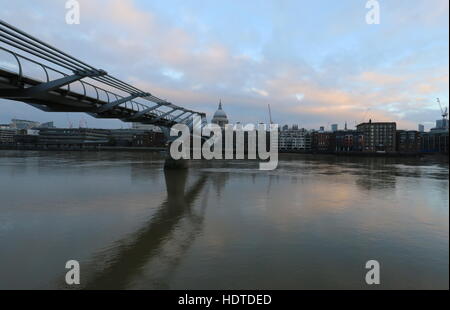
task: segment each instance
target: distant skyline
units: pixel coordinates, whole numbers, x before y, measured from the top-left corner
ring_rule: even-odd
[[[65,21],[65,0],[47,0],[33,1],[19,0],[11,1],[1,0],[0,18],[41,39],[121,79],[181,106],[206,112],[210,120],[218,105],[220,99],[231,122],[251,123],[270,122],[267,104],[271,105],[273,121],[281,125],[294,124],[310,129],[337,124],[343,129],[345,121],[350,129],[362,121],[396,121],[401,129],[417,129],[418,124],[424,124],[427,130],[434,127],[435,120],[442,118],[436,98],[440,98],[443,105],[448,106],[449,60],[449,0],[379,0],[381,11],[381,23],[377,25],[366,25],[366,0],[260,1],[140,0],[79,0],[81,8],[81,24],[68,26]],[[81,120],[86,120],[89,127],[108,128],[126,128],[131,125],[117,120],[99,120],[82,113],[46,113],[25,104],[0,99],[0,123],[8,123],[13,118],[35,120],[41,122],[54,121],[58,127],[67,127],[70,121],[76,128]],[[5,58],[0,52],[0,66]]]

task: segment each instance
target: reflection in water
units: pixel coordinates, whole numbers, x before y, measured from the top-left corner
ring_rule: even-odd
[[[367,173],[362,174],[357,177],[356,181],[356,185],[357,185],[366,190],[378,189],[379,190],[387,190],[391,191],[395,190],[396,183],[396,179],[395,174],[392,174],[392,170],[389,174],[385,171],[373,170],[368,170]]]
[[[81,288],[158,289],[366,289],[364,264],[369,259],[378,259],[382,264],[382,289],[410,289],[448,288],[448,184],[448,160],[388,158],[355,158],[330,156],[282,155],[276,171],[260,171],[254,161],[191,161],[189,170],[163,171],[164,157],[154,153],[110,152],[33,152],[1,151],[0,156],[0,197],[0,289],[44,289],[67,288],[64,281],[66,261],[76,258],[81,264]]]
[[[178,249],[175,253],[175,257],[164,260],[171,266],[167,269],[173,268],[182,256],[201,228],[205,209],[207,202],[203,200],[201,209],[198,213],[192,209],[192,205],[202,191],[207,179],[206,175],[201,175],[196,183],[189,189],[185,191],[188,169],[180,170],[165,170],[164,174],[166,183],[167,197],[151,220],[141,229],[124,240],[117,241],[113,249],[97,256],[99,262],[106,262],[106,266],[96,266],[102,268],[87,282],[86,289],[126,289],[135,276],[142,272],[142,269],[161,253],[161,249],[171,237],[175,230],[179,228],[179,223],[187,218],[189,222],[183,233],[184,237],[180,244],[175,245]],[[159,281],[152,281],[156,287],[162,286]],[[162,280],[168,277],[162,276]]]

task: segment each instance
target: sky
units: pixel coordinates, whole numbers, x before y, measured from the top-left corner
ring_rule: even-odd
[[[346,121],[350,128],[363,121],[396,121],[400,129],[416,129],[419,123],[430,129],[441,114],[436,98],[448,107],[449,89],[449,0],[380,0],[380,24],[366,24],[366,0],[319,0],[311,1],[291,0],[224,0],[220,1],[204,0],[80,0],[80,24],[66,24],[65,0],[0,0],[0,18],[9,23],[61,49],[82,60],[142,89],[183,107],[205,112],[211,119],[220,99],[231,122],[252,123],[269,122],[268,103],[271,107],[273,121],[281,125],[294,124],[310,129],[337,124],[342,128]],[[76,126],[81,121],[90,127],[105,128],[126,128],[130,125],[117,120],[99,120],[85,114],[43,112],[20,102],[0,100],[0,123],[7,123],[13,118],[55,122],[57,126],[67,127],[70,122]],[[5,54],[0,53],[0,65]]]

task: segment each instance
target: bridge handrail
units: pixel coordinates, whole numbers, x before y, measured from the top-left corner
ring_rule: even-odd
[[[22,80],[25,76],[23,70],[23,66],[20,60],[21,59],[28,61],[42,67],[46,75],[47,83],[49,80],[49,75],[47,71],[48,70],[52,71],[59,74],[63,76],[68,76],[68,74],[44,64],[38,62],[28,57],[22,55],[0,46],[0,50],[2,50],[13,55],[16,60],[18,64],[19,70],[18,75],[19,73],[19,80]],[[124,98],[124,96],[118,94],[95,85],[86,81],[81,80],[79,81],[83,87],[84,91],[82,95],[85,97],[87,97],[85,84],[91,87],[96,91],[97,97],[97,101],[99,101],[99,97],[98,90],[105,92],[107,94],[108,102],[109,104],[110,100],[108,94],[114,95],[117,98]],[[131,110],[138,112],[149,107],[149,106],[145,105],[134,100],[130,100],[130,103],[136,105],[136,109],[134,109],[132,105]],[[160,115],[165,112],[156,109],[154,112]]]
[[[99,70],[72,56],[22,31],[0,19],[0,41],[41,59],[70,71],[75,72],[82,70],[92,70],[99,71]],[[122,91],[131,95],[135,93],[146,94],[143,91],[108,74],[101,76],[94,76],[90,78],[98,82]],[[42,67],[46,75],[48,82],[49,78],[47,70],[48,69],[68,77],[68,74],[60,71],[4,48],[0,48],[12,54],[16,59],[19,65],[19,79],[23,79],[23,72],[19,57],[32,62]],[[159,98],[151,94],[139,98],[155,103],[159,106],[165,106],[171,108],[177,108],[172,111],[186,111],[186,109]],[[84,81],[79,80],[83,88],[83,96],[86,97],[86,84],[94,88],[97,94],[97,102],[99,98],[98,90],[105,92],[109,104],[110,100],[109,94],[123,98],[123,96],[118,95],[113,92]],[[135,112],[134,105],[138,112],[149,107],[134,100],[130,100],[131,110]],[[150,113],[162,115],[162,111],[155,109]],[[168,114],[167,119],[174,119],[174,115]],[[192,111],[193,113],[203,115],[203,113]],[[124,106],[127,107],[127,101]],[[70,91],[70,83],[68,87]]]

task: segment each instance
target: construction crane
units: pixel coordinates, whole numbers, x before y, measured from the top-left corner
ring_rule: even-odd
[[[367,108],[367,110],[366,110],[362,120],[361,123],[364,123],[366,120],[368,114],[371,109],[372,108]]]
[[[83,117],[79,120],[79,128],[88,128],[87,120]]]
[[[270,104],[268,104],[269,116],[270,120],[270,124],[273,124],[271,111]]]
[[[448,109],[446,106],[444,110],[438,97],[437,100],[437,101],[439,105],[441,111],[442,119],[443,124],[442,125],[444,129],[447,129],[448,125]]]
[[[68,126],[68,128],[71,129],[73,128],[73,124],[67,112],[66,115]]]

